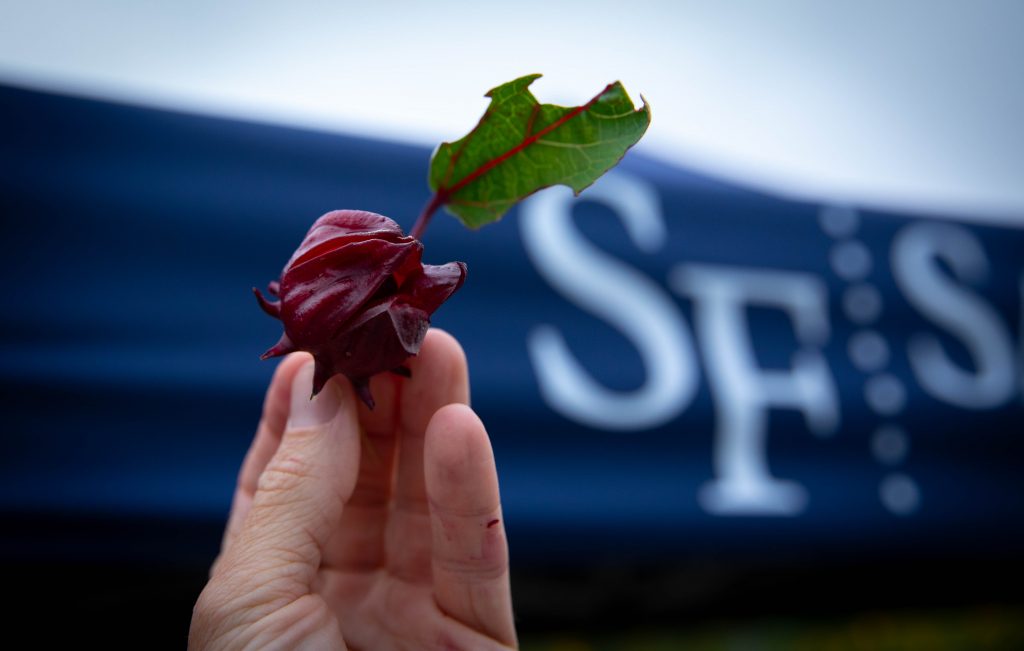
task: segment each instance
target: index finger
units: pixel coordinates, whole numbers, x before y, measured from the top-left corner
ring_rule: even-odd
[[[468,402],[468,375],[464,353],[456,340],[448,333],[432,327],[427,334],[418,355],[407,360],[411,379],[386,372],[373,377],[370,386],[377,404],[373,410],[359,404],[360,421],[366,437],[357,485],[336,532],[325,550],[324,565],[339,569],[366,570],[385,563],[394,575],[413,582],[424,583],[430,580],[430,543],[427,501],[423,475],[423,443],[428,421],[439,408],[453,402]]]
[[[402,381],[400,395],[395,397],[400,405],[396,423],[397,443],[392,510],[386,533],[386,552],[390,571],[401,579],[425,584],[431,577],[428,498],[424,477],[424,442],[429,421],[438,410],[451,403],[469,403],[468,375],[465,354],[455,338],[442,330],[430,329],[418,356],[409,360],[412,378]]]

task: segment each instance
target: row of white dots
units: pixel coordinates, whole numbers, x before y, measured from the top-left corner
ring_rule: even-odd
[[[819,223],[823,231],[835,241],[829,253],[829,264],[835,275],[849,284],[842,294],[842,310],[850,321],[862,327],[851,335],[846,349],[853,366],[868,376],[864,386],[864,395],[867,405],[878,415],[885,418],[897,416],[905,408],[907,396],[903,383],[893,374],[886,372],[892,357],[888,342],[878,331],[870,328],[881,316],[883,304],[880,292],[866,281],[872,270],[874,262],[870,251],[864,243],[855,238],[860,220],[856,210],[844,207],[826,207],[819,213]],[[921,496],[916,482],[904,473],[893,471],[884,477],[879,486],[879,497],[884,507],[896,515],[909,515],[919,508]],[[904,462],[909,450],[909,440],[902,428],[884,423],[873,434],[870,445],[873,456],[883,465],[894,466]]]

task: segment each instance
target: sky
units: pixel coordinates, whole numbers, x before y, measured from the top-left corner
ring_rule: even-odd
[[[923,0],[847,2],[778,1],[687,2],[683,0],[463,2],[198,1],[159,2],[40,0],[30,3],[0,0],[0,82],[94,97],[431,145],[464,136],[486,107],[486,90],[525,73],[544,73],[533,88],[540,101],[579,105],[614,79],[621,80],[637,102],[641,93],[652,106],[653,124],[637,151],[714,176],[793,197],[1024,225],[1024,2]]]

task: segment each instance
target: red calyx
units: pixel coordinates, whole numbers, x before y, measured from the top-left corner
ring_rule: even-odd
[[[325,214],[316,221],[284,269],[279,281],[268,284],[268,292],[280,300],[270,301],[256,288],[252,289],[264,311],[283,322],[284,334],[261,358],[277,357],[300,349],[312,354],[315,361],[313,395],[317,394],[331,377],[339,373],[347,376],[361,399],[372,409],[374,402],[368,387],[369,377],[386,370],[409,374],[403,363],[411,356],[417,354],[428,329],[431,314],[463,284],[467,266],[460,261],[437,266],[421,264],[422,243],[404,234],[396,223],[385,216],[363,211],[341,210]]]

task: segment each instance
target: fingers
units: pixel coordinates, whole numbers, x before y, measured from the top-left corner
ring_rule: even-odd
[[[398,441],[392,513],[386,530],[386,552],[390,571],[401,579],[417,582],[429,582],[431,570],[430,540],[426,533],[429,526],[429,514],[424,477],[424,437],[431,418],[441,407],[453,403],[468,403],[469,391],[465,356],[458,342],[446,332],[432,329],[428,334],[418,356],[410,360],[411,379],[400,382],[399,410],[396,422]]]
[[[371,378],[370,387],[378,407],[371,411],[363,403],[359,402],[359,418],[363,434],[358,479],[353,493],[345,508],[341,521],[324,550],[322,567],[349,572],[371,571],[382,567],[386,561],[385,548],[385,531],[390,512],[395,452],[397,447],[396,425],[397,419],[397,395],[406,379],[390,373],[382,373]]]
[[[254,582],[281,579],[298,589],[308,591],[321,560],[321,550],[341,517],[344,505],[354,489],[358,468],[360,445],[355,402],[350,384],[332,379],[315,398],[311,399],[313,364],[309,361],[297,371],[292,382],[288,420],[279,445],[258,477],[251,506],[234,543],[225,553],[224,565],[251,576]]]
[[[277,449],[283,434],[289,411],[292,383],[298,370],[311,359],[307,353],[294,353],[284,358],[278,365],[266,393],[262,414],[255,437],[242,464],[227,526],[225,532],[222,548],[226,548],[236,536],[248,513],[257,485],[258,478]]]
[[[496,467],[490,443],[482,423],[468,406],[455,404],[444,407],[432,418],[426,431],[425,454],[425,484],[429,502],[432,536],[432,565],[435,596],[438,605],[449,616],[505,644],[514,646],[516,642],[509,583],[507,543],[502,522]]]

